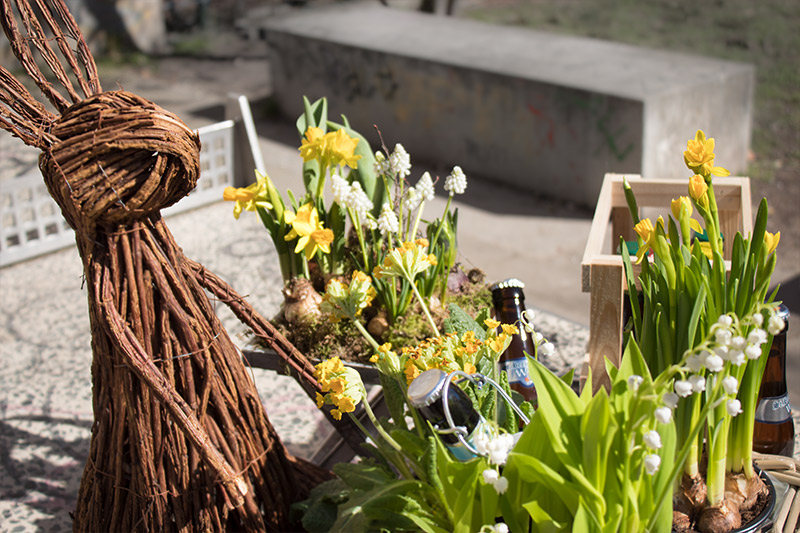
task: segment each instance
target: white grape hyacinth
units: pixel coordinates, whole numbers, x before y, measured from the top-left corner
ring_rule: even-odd
[[[401,143],[396,144],[393,152],[389,158],[389,164],[396,178],[403,178],[409,175],[411,170],[410,156]]]
[[[334,173],[331,178],[331,187],[333,194],[333,201],[339,205],[345,207],[347,206],[348,199],[351,189],[349,182],[338,174]]]
[[[449,175],[445,178],[444,189],[449,192],[451,197],[455,194],[463,194],[467,187],[467,180],[463,171],[459,166],[455,166]]]
[[[416,191],[420,194],[424,201],[428,202],[433,200],[435,196],[434,185],[430,173],[426,171],[422,176],[418,182],[416,186]]]
[[[378,228],[383,236],[392,233],[397,233],[399,229],[399,222],[397,217],[389,203],[383,203],[382,210],[378,218],[377,224]]]

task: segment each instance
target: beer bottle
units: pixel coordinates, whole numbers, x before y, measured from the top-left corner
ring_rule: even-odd
[[[525,305],[523,289],[524,285],[519,279],[508,279],[491,285],[491,290],[496,319],[502,323],[517,325],[519,333],[513,336],[510,344],[499,360],[500,369],[506,371],[511,389],[521,394],[525,400],[537,406],[537,395],[529,371],[526,355],[534,356],[535,352],[534,341],[525,329],[521,321]]]
[[[475,456],[466,446],[464,446],[452,430],[459,427],[463,429],[466,441],[471,444],[471,440],[482,419],[474,407],[469,397],[458,385],[451,383],[448,389],[447,398],[443,396],[444,385],[448,375],[440,369],[429,369],[417,376],[408,387],[407,393],[410,405],[416,409],[423,418],[430,422],[454,457],[461,461],[466,461]],[[447,421],[444,409],[444,402],[446,401],[454,424],[452,428]]]
[[[781,305],[777,313],[784,321],[784,328],[779,334],[774,336],[772,345],[768,357],[759,393],[755,416],[753,444],[753,450],[760,453],[781,455],[792,457],[794,453],[794,441],[795,433],[787,387],[786,376],[786,338],[788,326],[789,310],[785,305]]]

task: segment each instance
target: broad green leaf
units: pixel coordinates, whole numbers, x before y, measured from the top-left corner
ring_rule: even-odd
[[[610,446],[613,441],[617,428],[611,416],[610,405],[605,389],[600,389],[589,403],[581,421],[581,433],[583,437],[583,459],[582,466],[590,483],[595,487],[602,490],[605,484],[605,477],[607,470],[606,463]]]
[[[406,398],[405,393],[401,388],[399,383],[391,377],[386,375],[381,372],[379,375],[385,401],[391,417],[396,427],[408,429],[405,420],[405,412]]]
[[[551,443],[556,454],[563,454],[570,457],[565,463],[576,464],[581,461],[581,440],[579,426],[579,421],[585,407],[574,391],[543,365],[534,359],[529,357],[529,368],[537,390],[539,407],[538,413],[542,414],[544,424],[551,437]]]
[[[445,333],[455,333],[460,336],[464,335],[467,331],[473,331],[477,339],[481,340],[485,340],[486,333],[484,327],[473,319],[469,314],[464,311],[456,304],[450,303],[448,306],[449,317],[444,320],[444,329]]]

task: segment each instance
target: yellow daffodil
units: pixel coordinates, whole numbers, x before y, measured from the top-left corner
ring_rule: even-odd
[[[656,231],[651,220],[648,218],[640,220],[634,227],[635,232],[640,236],[644,243],[639,249],[637,253],[637,264],[641,262],[650,248],[652,248],[655,242],[656,235]]]
[[[698,130],[694,139],[690,139],[687,143],[687,148],[684,152],[684,160],[688,168],[697,173],[707,177],[711,175],[722,176],[728,176],[731,172],[721,167],[714,167],[715,153],[714,155],[715,142],[714,138],[706,138],[703,130]]]
[[[298,253],[303,249],[305,253],[306,259],[310,260],[319,249],[325,253],[330,253],[330,245],[333,240],[333,232],[329,229],[325,229],[319,219],[318,212],[311,202],[303,206],[295,213],[288,211],[284,212],[284,219],[285,223],[291,225],[293,229],[283,238],[287,241],[300,237],[295,248],[294,252]]]
[[[672,199],[671,204],[671,211],[673,215],[676,220],[681,220],[681,213],[682,209],[685,210],[686,216],[692,217],[693,209],[691,202],[689,198],[685,196],[682,196],[676,199]]]
[[[696,201],[701,206],[705,208],[709,203],[707,196],[708,187],[703,176],[696,174],[690,178],[688,189],[690,197]]]
[[[255,211],[259,207],[266,209],[271,209],[272,205],[268,200],[267,178],[259,176],[256,182],[244,188],[226,187],[223,192],[223,199],[226,201],[231,201],[235,202],[233,214],[237,220],[243,210],[250,211]]]
[[[372,301],[377,294],[371,283],[371,279],[364,272],[354,271],[352,275],[350,283],[346,285],[334,278],[329,281],[320,307],[322,311],[329,314],[332,321],[336,322],[345,318],[355,319]]]
[[[780,232],[773,234],[765,230],[764,236],[764,240],[767,253],[766,255],[771,255],[776,249],[779,243],[780,239]]]
[[[344,129],[340,129],[327,135],[326,145],[332,165],[341,164],[346,165],[353,169],[357,169],[357,162],[363,156],[354,154],[354,151],[360,139],[352,138],[346,133]]]
[[[675,219],[678,220],[682,228],[684,228],[683,224],[688,220],[688,227],[699,233],[704,232],[698,221],[692,217],[693,211],[693,207],[690,199],[686,196],[682,196],[677,199],[673,199],[671,202],[671,211]]]
[[[316,159],[321,159],[325,156],[326,150],[326,135],[319,127],[309,127],[306,131],[304,140],[303,138],[299,150],[302,158],[305,162]]]

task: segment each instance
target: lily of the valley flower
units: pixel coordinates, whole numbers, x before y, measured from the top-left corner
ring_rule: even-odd
[[[250,211],[256,211],[259,207],[265,209],[271,209],[272,205],[268,200],[268,178],[265,176],[258,176],[256,182],[244,188],[226,187],[223,192],[223,199],[226,201],[235,201],[233,213],[237,220],[243,210]]]
[[[329,229],[325,229],[322,223],[319,219],[319,214],[311,202],[303,206],[295,213],[288,211],[284,212],[284,217],[285,223],[291,225],[292,229],[284,238],[287,242],[300,237],[295,248],[295,253],[299,253],[302,249],[305,251],[306,260],[310,260],[319,249],[325,253],[330,253],[330,245],[333,240],[333,232]]]
[[[727,176],[731,173],[726,169],[714,166],[715,153],[714,155],[715,142],[714,138],[706,138],[703,130],[698,130],[694,139],[690,139],[687,143],[687,148],[684,152],[684,160],[687,167],[696,173],[708,178],[712,174],[716,176]]]
[[[660,449],[662,447],[662,443],[660,435],[656,430],[652,430],[647,432],[643,436],[643,440],[646,445],[650,448],[654,450]]]
[[[644,460],[644,464],[646,472],[650,475],[654,475],[659,470],[661,459],[657,454],[651,454],[646,456]]]

